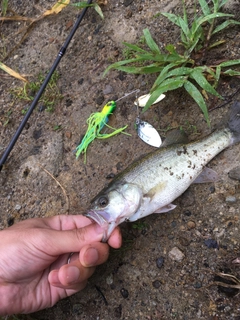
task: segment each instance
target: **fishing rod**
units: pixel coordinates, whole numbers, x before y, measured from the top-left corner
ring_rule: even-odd
[[[71,31],[60,50],[50,70],[42,84],[39,90],[31,104],[28,110],[18,128],[2,156],[0,160],[0,172],[1,172],[3,165],[6,161],[8,157],[19,137],[29,118],[37,104],[45,89],[51,77],[58,65],[66,51],[67,48],[71,40],[79,26],[88,8],[88,6],[86,6],[82,11],[78,17]],[[90,5],[92,2],[92,0],[88,0],[87,4]]]

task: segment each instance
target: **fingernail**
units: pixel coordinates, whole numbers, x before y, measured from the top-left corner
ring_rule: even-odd
[[[78,282],[78,281],[80,277],[80,271],[78,267],[74,266],[69,266],[67,269],[67,276],[66,274],[67,281],[69,284],[73,284],[77,282]]]
[[[98,261],[99,257],[99,254],[96,248],[90,247],[92,248],[87,249],[84,255],[84,261],[87,266],[92,267],[90,266],[95,266]]]

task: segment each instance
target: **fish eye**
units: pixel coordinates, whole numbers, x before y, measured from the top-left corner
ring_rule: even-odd
[[[105,207],[108,203],[108,198],[105,196],[103,196],[99,198],[98,203],[101,207]]]

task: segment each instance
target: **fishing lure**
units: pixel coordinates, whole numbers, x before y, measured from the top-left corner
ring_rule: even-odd
[[[88,119],[87,120],[88,128],[80,144],[76,149],[76,158],[78,158],[82,152],[83,154],[84,152],[84,163],[86,163],[86,152],[89,145],[95,138],[102,139],[106,139],[111,137],[121,132],[125,134],[130,135],[129,133],[123,132],[127,127],[127,125],[121,128],[117,129],[114,128],[108,125],[109,117],[113,112],[116,108],[116,101],[109,101],[103,108],[101,112],[92,113]],[[104,128],[102,127],[106,126],[114,131],[108,134],[103,133],[99,132]]]

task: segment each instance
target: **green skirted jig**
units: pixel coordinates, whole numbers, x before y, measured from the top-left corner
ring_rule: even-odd
[[[106,139],[111,137],[121,132],[125,134],[130,135],[129,133],[123,132],[127,127],[127,125],[121,128],[117,129],[114,128],[108,125],[107,124],[107,123],[109,119],[108,117],[112,114],[116,107],[116,102],[114,101],[109,101],[103,108],[101,112],[92,113],[88,119],[87,120],[88,127],[87,131],[80,144],[76,149],[76,158],[78,158],[82,152],[83,154],[84,152],[84,163],[86,163],[86,152],[89,145],[95,138],[102,139]],[[99,133],[105,125],[106,126],[111,129],[114,130],[113,132],[108,134],[103,133]]]

